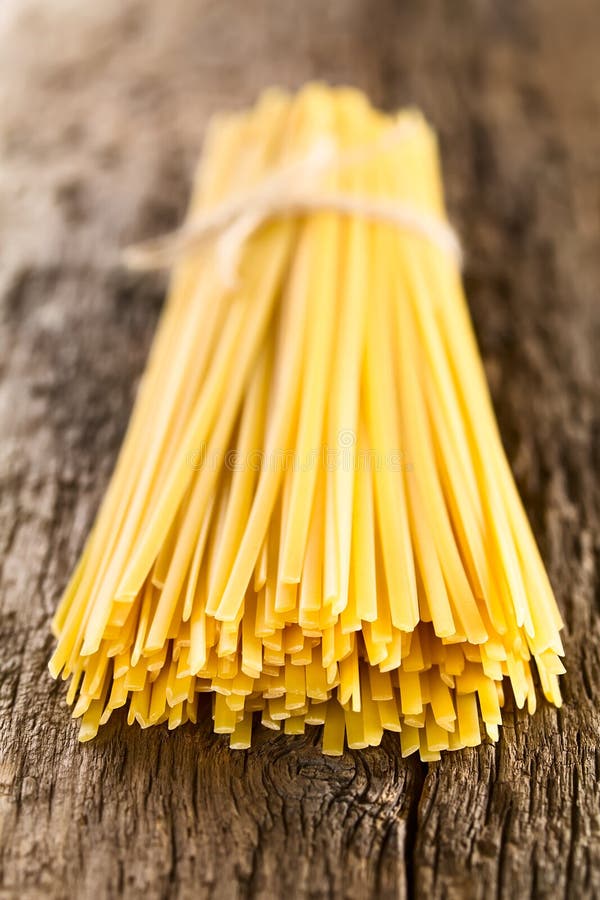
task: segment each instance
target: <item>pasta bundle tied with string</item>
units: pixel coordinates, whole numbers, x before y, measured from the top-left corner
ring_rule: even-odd
[[[497,735],[508,681],[517,705],[535,709],[534,660],[544,696],[560,705],[561,623],[553,593],[503,452],[463,294],[458,243],[445,217],[435,136],[417,111],[389,115],[374,110],[358,91],[309,85],[294,97],[272,89],[248,112],[217,117],[211,123],[188,218],[181,230],[130,252],[132,264],[173,267],[169,296],[113,477],[86,547],[53,621],[57,644],[49,670],[70,680],[67,698],[81,722],[80,739],[91,739],[119,706],[143,727],[167,721],[169,729],[208,713],[198,694],[210,693],[215,733],[229,734],[232,748],[250,747],[253,723],[298,735],[307,725],[323,725],[323,752],[333,754],[380,743],[384,729],[398,733],[403,755],[418,751],[424,761]]]

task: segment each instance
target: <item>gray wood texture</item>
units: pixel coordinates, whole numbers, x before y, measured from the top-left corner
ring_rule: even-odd
[[[0,897],[101,898],[388,898],[600,897],[600,639],[599,618],[600,512],[598,483],[600,422],[600,8],[595,1],[368,0],[106,0],[102,2],[3,0],[0,11]],[[449,208],[466,246],[468,295],[508,453],[564,613],[568,671],[560,712],[543,703],[531,719],[508,703],[500,742],[453,754],[430,766],[401,758],[393,734],[379,748],[328,759],[320,754],[316,729],[300,739],[259,734],[251,751],[234,753],[206,726],[138,731],[116,716],[95,742],[80,747],[64,701],[64,686],[48,679],[49,618],[85,538],[114,463],[162,301],[164,281],[158,276],[131,277],[119,267],[120,247],[174,225],[184,210],[190,178],[210,111],[247,104],[268,83],[297,86],[313,77],[359,85],[386,108],[412,102],[422,106],[441,134]]]

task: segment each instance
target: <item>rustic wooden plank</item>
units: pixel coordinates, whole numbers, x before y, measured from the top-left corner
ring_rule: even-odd
[[[486,0],[396,4],[390,0],[317,2],[109,0],[101,5],[11,0],[0,10],[0,298],[0,480],[0,897],[160,897],[457,897],[594,896],[600,893],[600,732],[599,537],[599,251],[600,89],[596,59],[600,14],[594,0],[574,0],[568,7],[543,0],[501,4]],[[358,84],[387,107],[417,101],[440,129],[451,211],[465,239],[470,301],[507,448],[566,617],[568,668],[562,711],[542,707],[531,720],[508,705],[501,743],[450,755],[431,767],[400,759],[396,740],[389,734],[380,749],[346,753],[340,761],[321,757],[316,730],[301,739],[259,735],[252,751],[235,754],[205,726],[140,732],[116,718],[93,744],[79,747],[63,701],[64,687],[47,679],[48,620],[111,474],[165,287],[158,277],[128,277],[118,266],[119,246],[173,225],[182,211],[207,116],[214,109],[250,102],[260,87],[273,81],[294,86],[313,76]]]

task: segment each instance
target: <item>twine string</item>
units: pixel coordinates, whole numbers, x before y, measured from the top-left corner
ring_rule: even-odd
[[[268,175],[255,186],[240,192],[209,209],[193,216],[172,232],[127,248],[125,252],[125,262],[131,269],[142,270],[162,269],[171,266],[182,253],[207,240],[214,240],[218,270],[225,286],[233,289],[236,285],[241,256],[249,238],[270,219],[323,211],[331,211],[350,216],[361,216],[374,221],[383,222],[418,235],[443,251],[460,267],[462,263],[461,245],[456,233],[448,222],[411,204],[379,197],[325,190],[319,184],[328,169],[346,167],[372,160],[375,154],[406,138],[413,130],[409,123],[403,123],[388,131],[377,144],[340,153],[330,138],[319,139],[302,158]]]

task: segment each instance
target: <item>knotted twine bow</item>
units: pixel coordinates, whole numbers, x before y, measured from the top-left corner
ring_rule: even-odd
[[[377,152],[410,136],[413,129],[409,123],[402,123],[389,130],[377,144],[340,153],[333,140],[326,138],[319,139],[303,158],[277,170],[246,191],[239,192],[210,209],[194,215],[180,227],[173,232],[128,248],[125,252],[125,262],[131,269],[148,270],[168,267],[183,253],[202,241],[214,240],[218,270],[225,286],[232,289],[236,286],[240,258],[246,242],[261,225],[273,218],[327,210],[386,223],[424,237],[452,258],[458,266],[462,266],[462,252],[458,237],[448,222],[410,204],[378,197],[324,190],[319,186],[324,174],[331,169],[351,166],[363,161],[370,161]]]

